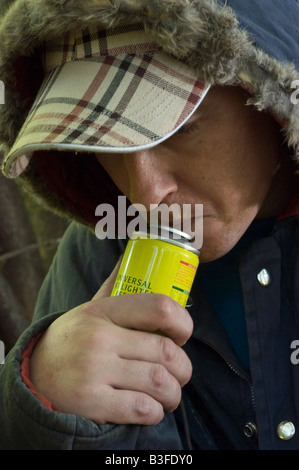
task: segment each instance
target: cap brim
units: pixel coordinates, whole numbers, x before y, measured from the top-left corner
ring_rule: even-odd
[[[141,54],[124,54],[114,57],[100,57],[95,60],[82,60],[66,63],[52,70],[47,77],[14,145],[7,156],[4,165],[4,172],[11,178],[19,176],[25,169],[32,153],[38,150],[58,150],[84,152],[131,152],[149,148],[160,143],[176,132],[195,111],[209,89],[209,85],[201,83],[192,68],[161,52],[152,52]]]

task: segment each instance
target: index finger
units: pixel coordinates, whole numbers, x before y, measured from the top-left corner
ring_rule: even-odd
[[[181,346],[186,343],[193,331],[193,321],[187,310],[171,298],[163,294],[145,293],[139,294],[127,294],[114,297],[96,298],[87,304],[87,308],[94,314],[103,318],[107,318],[117,325],[125,328],[145,331],[160,332],[171,338],[177,345]]]

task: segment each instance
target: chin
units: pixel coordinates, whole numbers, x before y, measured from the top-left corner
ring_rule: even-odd
[[[202,248],[198,251],[200,251],[200,255],[199,257],[200,263],[206,263],[214,261],[224,256],[230,252],[236,244],[238,241],[237,239],[236,243],[222,244],[221,245],[215,244],[215,246],[211,245],[207,245],[203,244]]]
[[[207,225],[204,226],[203,239],[203,243],[200,252],[200,263],[206,263],[215,261],[229,253],[234,248],[246,231],[250,223],[241,223],[240,224],[228,225],[216,223]]]
[[[213,253],[206,253],[201,250],[200,252],[200,256],[199,257],[200,263],[208,263],[214,261],[215,261],[225,255],[227,253],[217,253],[219,254]]]

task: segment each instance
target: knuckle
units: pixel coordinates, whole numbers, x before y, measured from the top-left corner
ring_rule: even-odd
[[[157,295],[152,296],[152,299],[155,304],[154,305],[155,310],[158,316],[164,320],[168,320],[173,314],[174,308],[175,308],[174,301],[169,297],[165,295],[161,294],[157,294]]]
[[[160,342],[161,340],[162,360],[166,367],[175,367],[174,371],[174,375],[179,382],[181,386],[185,385],[191,378],[193,372],[193,368],[192,363],[189,358],[185,351],[174,343],[170,338],[165,337],[161,337]]]
[[[113,327],[104,323],[104,324],[89,325],[84,329],[82,327],[80,335],[76,341],[76,347],[74,347],[73,356],[76,355],[76,363],[81,369],[82,373],[89,372],[99,368],[99,357],[101,358],[102,370],[108,357],[115,356],[115,346],[117,341]]]
[[[84,316],[85,315],[93,316],[97,314],[98,308],[97,303],[94,301],[90,301],[85,303],[81,306],[81,312]]]
[[[169,338],[165,337],[161,337],[161,343],[162,355],[165,362],[172,362],[176,360],[178,355],[178,348],[174,342]]]
[[[88,351],[97,351],[110,349],[113,339],[109,330],[109,328],[106,328],[105,325],[99,325],[93,328],[91,327],[86,330],[85,335],[86,335],[85,342],[88,346]]]
[[[89,316],[99,318],[108,319],[109,317],[108,313],[109,311],[109,300],[112,298],[107,298],[109,299],[93,299],[81,305],[80,308],[82,316]]]
[[[134,405],[132,411],[132,416],[137,417],[132,420],[140,424],[155,425],[159,423],[163,419],[164,411],[162,405],[158,402],[153,399],[149,396],[145,394],[140,394],[135,398]]]
[[[76,383],[76,385],[72,393],[73,395],[73,399],[74,403],[76,403],[80,404],[80,406],[84,407],[89,403],[93,402],[96,392],[95,387],[93,383],[87,380],[81,380],[80,383]]]
[[[152,384],[155,389],[160,389],[164,387],[168,381],[169,377],[169,375],[167,371],[163,365],[157,364],[158,365],[153,365],[151,369],[151,378]]]
[[[150,397],[144,394],[140,394],[136,396],[136,397],[133,404],[133,409],[137,416],[143,417],[147,417],[151,414],[152,406],[152,401]]]

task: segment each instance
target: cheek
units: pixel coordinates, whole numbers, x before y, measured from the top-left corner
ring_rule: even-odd
[[[229,140],[218,142],[213,148],[211,154],[205,153],[211,158],[207,158],[208,163],[201,170],[199,179],[201,185],[217,202],[221,208],[225,208],[229,212],[235,210],[243,211],[253,207],[258,208],[262,205],[271,185],[273,170],[272,165],[265,164],[265,159],[263,155],[256,157],[253,150],[251,151],[250,147],[243,145],[241,140],[240,145],[233,145]]]

